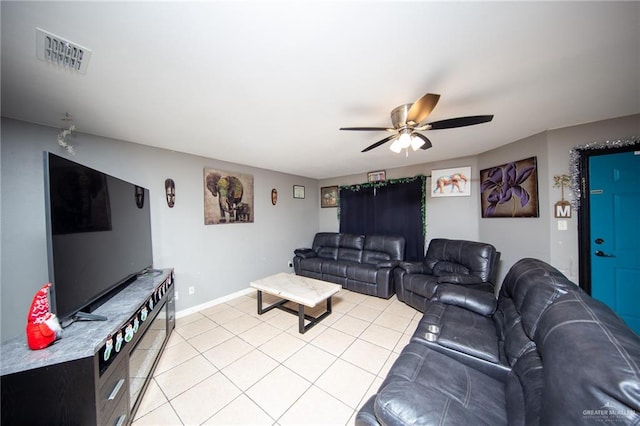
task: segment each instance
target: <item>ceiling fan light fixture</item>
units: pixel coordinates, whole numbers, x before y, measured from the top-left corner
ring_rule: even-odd
[[[399,138],[396,138],[390,146],[390,150],[395,153],[400,153],[402,150],[403,149],[401,145],[400,140]]]
[[[425,141],[418,137],[414,136],[412,136],[411,139],[411,146],[414,151],[416,151],[422,147],[425,143]]]
[[[411,132],[409,129],[403,129],[400,133],[399,137],[391,144],[390,148],[393,152],[398,153],[412,145],[412,141]]]

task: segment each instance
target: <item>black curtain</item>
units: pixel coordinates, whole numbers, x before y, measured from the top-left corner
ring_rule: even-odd
[[[422,261],[424,256],[424,224],[425,176],[419,176],[412,178],[384,181],[380,183],[374,183],[340,187],[340,232],[367,235],[403,235],[406,241],[405,254],[405,261]]]

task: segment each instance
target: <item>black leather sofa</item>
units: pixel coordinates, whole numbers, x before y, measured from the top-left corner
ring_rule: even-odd
[[[424,315],[410,341],[401,352],[376,394],[367,401],[356,416],[356,425],[531,425],[640,424],[640,338],[604,304],[591,298],[550,265],[535,259],[522,259],[512,267],[505,278],[497,301],[487,296],[486,292],[453,285],[439,286],[426,307]]]
[[[344,288],[361,293],[389,299],[395,292],[392,272],[399,262],[404,260],[405,241],[404,237],[375,235],[369,236],[340,233],[321,232],[315,235],[311,248],[296,249],[293,261],[295,274],[340,284]]]
[[[394,281],[398,299],[423,312],[439,286],[443,284],[458,284],[474,289],[482,290],[493,293],[500,258],[500,254],[492,244],[463,240],[441,239],[434,239],[430,242],[423,262],[401,262],[394,272]]]

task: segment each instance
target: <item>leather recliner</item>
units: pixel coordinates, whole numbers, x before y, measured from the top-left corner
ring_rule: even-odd
[[[457,425],[461,424],[528,425],[640,424],[640,338],[611,309],[588,295],[551,266],[537,259],[521,259],[511,269],[505,278],[497,303],[481,296],[482,292],[459,286],[439,287],[436,292],[449,292],[448,304],[432,299],[414,335],[395,361],[377,392],[361,408],[356,417],[356,425]],[[477,301],[466,300],[479,296]]]
[[[393,236],[373,235],[369,236],[340,233],[322,232],[316,234],[311,248],[296,249],[293,261],[295,274],[339,284],[344,288],[361,293],[389,299],[395,292],[392,270],[404,259],[405,239],[401,236]]]
[[[440,239],[433,239],[430,243],[423,262],[400,262],[394,273],[397,298],[424,313],[427,304],[434,296],[438,287],[443,284],[453,284],[462,285],[468,288],[493,293],[500,258],[500,254],[492,244],[462,240]]]

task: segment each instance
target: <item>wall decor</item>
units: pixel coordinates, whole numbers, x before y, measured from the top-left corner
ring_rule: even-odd
[[[303,186],[297,185],[293,185],[293,198],[296,199],[304,199],[305,197],[305,187]]]
[[[338,186],[331,186],[327,187],[321,187],[321,208],[333,207],[337,207],[339,198],[338,190]]]
[[[486,169],[480,172],[480,185],[482,214],[482,218],[517,217],[539,217],[538,203],[537,165],[536,157],[529,158]]]
[[[467,196],[471,195],[471,166],[466,166],[464,167],[460,167],[438,170],[432,170],[431,175],[431,197],[444,197]]]
[[[277,198],[278,196],[277,191],[274,187],[271,191],[271,201],[274,206],[277,204]]]
[[[377,182],[381,181],[386,180],[386,171],[382,170],[383,171],[377,171],[369,172],[367,175],[367,181],[370,182]]]
[[[173,179],[169,178],[168,177],[165,181],[165,189],[166,201],[169,208],[173,208],[175,204],[175,183]]]
[[[212,169],[204,168],[204,207],[205,225],[215,224],[236,223],[254,223],[254,187],[253,176],[249,175]]]
[[[571,218],[571,203],[565,200],[564,195],[564,188],[571,186],[571,178],[567,173],[562,175],[554,175],[554,183],[553,187],[557,188],[561,188],[561,201],[556,202],[554,205],[554,218]]]

